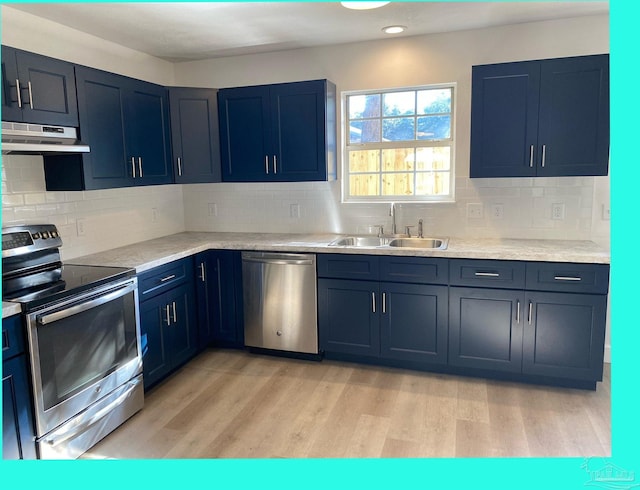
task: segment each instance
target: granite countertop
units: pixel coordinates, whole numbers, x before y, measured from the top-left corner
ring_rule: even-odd
[[[68,263],[84,265],[96,265],[133,268],[139,273],[178,259],[211,249],[275,251],[309,253],[333,253],[481,259],[589,263],[609,264],[610,253],[592,241],[513,239],[474,239],[450,238],[447,250],[442,250],[376,247],[329,247],[328,243],[343,235],[329,234],[230,233],[224,232],[184,232],[69,260]],[[20,312],[20,305],[3,302],[3,318]]]
[[[519,239],[472,239],[450,238],[447,250],[417,249],[382,247],[328,247],[329,243],[342,235],[328,234],[296,234],[184,232],[70,260],[69,263],[88,265],[101,265],[133,268],[139,273],[166,263],[210,249],[251,250],[311,253],[335,253],[483,259],[563,262],[594,263],[608,264],[610,260],[610,253],[592,241],[537,240]]]

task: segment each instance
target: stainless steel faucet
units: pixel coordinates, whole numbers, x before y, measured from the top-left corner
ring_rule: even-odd
[[[423,219],[419,219],[418,224],[418,238],[423,238]]]
[[[397,232],[396,227],[396,216],[395,203],[391,201],[389,214],[392,218],[392,225],[391,234],[395,236]]]

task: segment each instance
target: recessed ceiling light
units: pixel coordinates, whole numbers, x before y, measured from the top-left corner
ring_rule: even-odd
[[[382,28],[382,31],[388,34],[396,34],[404,32],[407,29],[406,26],[395,25],[393,26],[389,26]]]
[[[356,10],[364,10],[373,9],[381,7],[391,2],[387,1],[380,1],[376,2],[364,1],[348,1],[346,2],[341,2],[341,5],[346,8]]]

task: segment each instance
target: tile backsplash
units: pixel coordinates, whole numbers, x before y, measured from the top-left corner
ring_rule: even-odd
[[[373,225],[383,224],[390,231],[389,205],[383,204],[344,204],[340,202],[340,182],[268,183],[230,183],[152,186],[77,192],[49,192],[45,190],[42,156],[3,155],[2,172],[3,226],[20,223],[51,222],[58,226],[64,241],[63,253],[65,261],[83,255],[182,231],[211,231],[368,233]],[[400,204],[397,209],[398,230],[403,230],[406,225],[415,225],[423,218],[425,234],[454,237],[486,237],[594,240],[608,247],[609,223],[604,217],[603,207],[609,207],[608,177],[473,179],[459,176],[456,180],[456,203]],[[552,211],[554,207],[562,212],[554,218]]]

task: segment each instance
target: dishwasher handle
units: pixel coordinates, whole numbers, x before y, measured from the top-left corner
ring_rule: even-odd
[[[266,264],[287,265],[314,265],[316,256],[307,254],[281,254],[273,253],[275,254],[258,253],[254,254],[248,253],[242,253],[242,262],[250,262]]]

